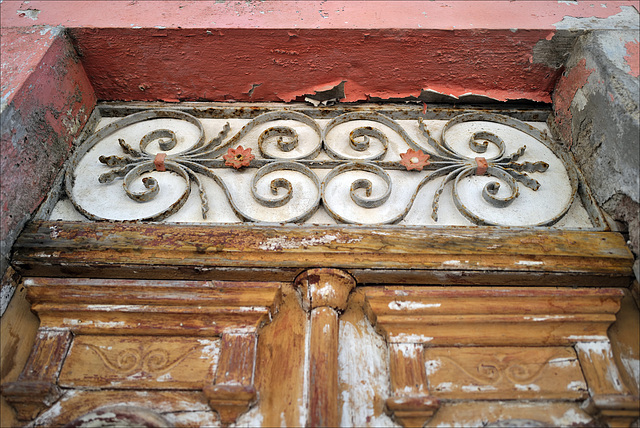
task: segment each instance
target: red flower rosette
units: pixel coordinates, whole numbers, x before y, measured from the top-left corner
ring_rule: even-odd
[[[406,153],[400,154],[401,158],[400,163],[405,166],[409,170],[416,170],[421,171],[426,166],[430,165],[429,159],[430,155],[424,153],[420,150],[409,149]]]
[[[229,148],[227,153],[222,157],[225,161],[225,165],[233,167],[236,169],[240,169],[240,168],[245,166],[249,166],[251,161],[256,157],[251,154],[251,148],[244,149],[241,145],[236,148]]]

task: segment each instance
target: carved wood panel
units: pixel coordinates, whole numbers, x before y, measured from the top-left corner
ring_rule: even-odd
[[[213,383],[220,352],[220,340],[216,338],[167,337],[149,336],[107,336],[79,335],[74,340],[60,375],[59,382],[62,387],[96,387],[154,389],[202,389],[203,384]]]
[[[543,347],[521,348],[489,347],[485,348],[426,348],[425,353],[425,362],[430,392],[437,397],[455,399],[584,399],[588,397],[587,387],[576,354],[572,348],[547,348]]]

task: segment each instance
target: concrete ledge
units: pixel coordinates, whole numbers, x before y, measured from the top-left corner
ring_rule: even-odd
[[[39,29],[2,29],[2,57],[15,60],[3,64],[2,110],[0,118],[1,128],[1,147],[0,166],[2,173],[0,187],[2,196],[1,217],[1,228],[0,273],[6,270],[10,248],[22,227],[43,200],[54,178],[71,150],[73,142],[91,113],[96,101],[95,95],[84,69],[63,30],[53,28],[46,31]],[[8,76],[5,82],[5,68]]]
[[[590,185],[597,202],[615,219],[628,225],[632,250],[638,256],[640,241],[640,228],[638,216],[640,197],[639,171],[640,167],[640,114],[638,104],[640,98],[639,87],[639,65],[638,46],[640,35],[638,31],[598,31],[580,36],[567,63],[567,70],[557,85],[554,95],[555,123],[559,133],[572,153]]]

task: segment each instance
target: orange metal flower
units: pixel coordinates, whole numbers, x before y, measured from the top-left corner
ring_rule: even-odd
[[[416,151],[410,148],[406,153],[400,154],[402,160],[399,162],[403,165],[409,170],[414,170],[422,171],[424,166],[430,165],[429,159],[430,155],[424,153],[420,150]]]
[[[256,157],[251,154],[251,148],[244,149],[241,145],[236,148],[237,149],[229,148],[227,153],[222,157],[225,161],[225,165],[234,167],[234,168],[238,169],[244,166],[249,166],[251,161]]]

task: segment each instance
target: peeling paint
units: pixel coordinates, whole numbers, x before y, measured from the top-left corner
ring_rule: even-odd
[[[587,391],[587,385],[582,381],[571,381],[567,386],[567,390],[574,391]]]
[[[29,8],[24,10],[19,10],[17,11],[17,15],[22,18],[26,17],[32,20],[36,21],[41,11],[37,9],[33,9]]]
[[[630,68],[629,74],[636,78],[640,76],[640,61],[639,44],[637,40],[633,41],[630,41],[625,44],[625,46],[627,53],[624,58]]]
[[[440,360],[429,360],[425,362],[425,366],[426,372],[428,376],[432,375],[438,371],[441,367],[442,364]]]
[[[439,303],[425,303],[410,301],[393,301],[389,303],[388,307],[393,310],[416,310],[428,308],[436,308],[442,305]]]
[[[538,385],[534,384],[525,384],[527,385],[521,384],[514,384],[515,389],[519,391],[536,391],[536,392],[540,391],[540,387]]]
[[[588,78],[595,69],[592,68],[586,69],[586,59],[583,58],[572,68],[562,76],[556,87],[553,97],[556,113],[555,121],[558,129],[565,142],[571,146],[573,140],[572,133],[572,116],[571,107],[575,96],[578,90],[582,88],[587,82]]]
[[[388,374],[387,348],[384,339],[377,333],[366,319],[362,318],[355,323],[340,321],[340,328],[339,354],[338,358],[342,408],[341,426],[364,426],[387,427],[396,426],[393,422],[382,410],[381,401],[388,397],[390,388]]]
[[[462,387],[461,385],[461,390],[465,392],[482,392],[493,391],[497,391],[496,387],[492,385],[463,385]]]
[[[544,265],[544,262],[540,261],[533,261],[525,260],[521,260],[515,263],[516,265],[533,266],[537,266]]]
[[[434,339],[433,337],[429,337],[417,334],[410,334],[401,333],[393,335],[393,342],[416,343],[428,342]]]
[[[334,235],[325,235],[316,237],[297,239],[281,237],[268,238],[266,241],[259,243],[259,248],[268,251],[279,251],[287,249],[295,249],[326,245],[334,242],[337,243],[348,243],[359,242],[359,239],[345,237],[339,234]]]
[[[580,413],[574,409],[570,409],[564,413],[561,417],[552,417],[552,422],[558,426],[569,426],[581,424],[586,424],[591,422],[591,418],[585,414],[581,412]]]
[[[562,20],[553,25],[559,30],[565,29],[578,30],[611,30],[634,29],[640,28],[638,12],[633,6],[619,5],[619,12],[615,13],[615,9],[607,10],[594,10],[591,16],[574,16],[568,15],[564,16]]]

